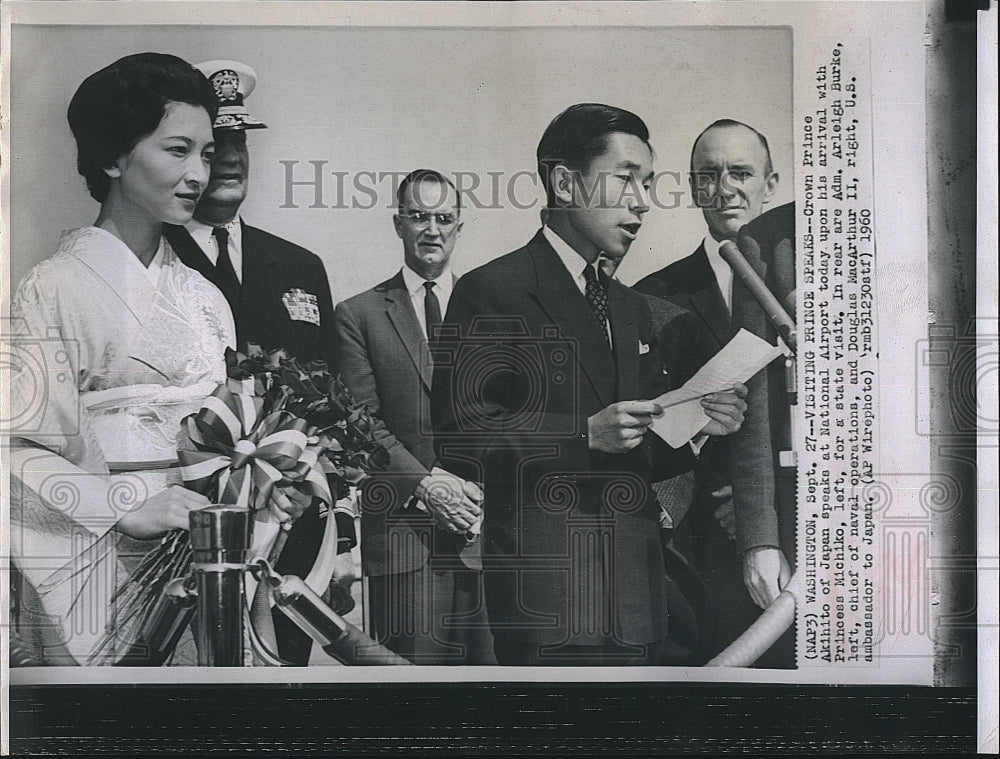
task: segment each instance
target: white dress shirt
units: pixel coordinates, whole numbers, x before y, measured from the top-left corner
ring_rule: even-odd
[[[591,266],[599,275],[600,271],[597,267],[599,256],[594,263],[590,264],[564,240],[548,226],[544,226],[542,230],[543,234],[555,251],[560,259],[571,275],[580,292],[585,295],[586,291],[586,280],[584,273],[585,266]]]
[[[582,294],[586,295],[586,279],[583,271],[589,266],[594,269],[599,281],[601,272],[599,266],[600,254],[591,265],[564,240],[548,226],[543,226],[542,230],[544,235],[556,253],[573,278],[574,282]],[[613,338],[609,321],[606,321],[605,326],[609,344],[613,346]]]
[[[442,318],[445,316],[454,285],[454,279],[451,268],[447,266],[440,276],[433,280],[426,280],[407,266],[403,265],[402,272],[405,285],[409,294],[414,311],[425,337],[427,337],[427,331],[425,305],[426,289],[424,285],[425,281],[432,281],[436,284],[433,290],[438,299]]]
[[[596,273],[600,274],[599,264],[600,256],[591,264],[587,264],[584,258],[557,234],[547,226],[543,226],[542,232],[572,276],[581,293],[585,294],[586,282],[583,272],[586,266],[594,266]],[[688,443],[696,457],[707,440],[707,435],[700,433]],[[609,340],[611,339],[610,324],[606,324]]]
[[[213,235],[214,225],[209,225],[192,218],[185,227],[201,250],[212,264],[216,265],[219,253],[217,240]],[[238,218],[222,226],[228,231],[228,251],[231,263],[238,279],[242,282],[242,226]]]
[[[721,243],[710,236],[706,236],[703,243],[709,263],[714,274],[728,312],[732,313],[733,271],[730,266],[721,256],[719,252]]]

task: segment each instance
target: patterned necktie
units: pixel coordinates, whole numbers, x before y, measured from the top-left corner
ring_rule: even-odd
[[[433,340],[436,330],[442,322],[442,317],[439,300],[433,289],[436,283],[432,281],[425,281],[423,285],[425,289],[424,305],[425,313],[426,332],[429,340]]]
[[[216,263],[216,270],[219,287],[226,299],[235,314],[239,305],[241,286],[229,256],[228,245],[229,234],[225,227],[220,226],[213,229],[212,234],[218,244],[218,257]]]
[[[599,280],[594,267],[588,264],[583,272],[586,282],[585,295],[599,322],[607,340],[608,301],[607,294],[604,286]]]

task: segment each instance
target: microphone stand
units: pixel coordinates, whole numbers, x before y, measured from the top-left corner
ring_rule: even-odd
[[[784,371],[786,400],[789,411],[789,437],[787,449],[779,451],[779,466],[783,468],[794,468],[797,464],[797,453],[794,447],[797,430],[795,408],[797,404],[797,340],[796,323],[737,246],[729,240],[721,244],[719,251],[720,255],[730,266],[757,302],[782,340],[786,350]]]
[[[793,468],[797,466],[797,453],[794,446],[797,438],[797,420],[795,411],[798,399],[797,388],[797,354],[790,349],[789,354],[785,358],[785,364],[784,368],[786,401],[789,408],[789,444],[787,449],[779,451],[779,466],[783,468]]]

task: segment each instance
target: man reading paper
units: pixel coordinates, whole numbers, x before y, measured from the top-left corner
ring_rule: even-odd
[[[659,354],[645,298],[600,272],[597,261],[602,250],[621,257],[638,234],[648,206],[653,159],[647,127],[637,115],[605,104],[572,105],[550,123],[537,148],[538,167],[547,192],[547,221],[528,244],[465,275],[455,287],[436,352],[432,400],[437,452],[448,469],[485,484],[483,550],[487,607],[498,663],[512,665],[606,665],[659,663],[667,637],[667,593],[658,523],[659,510],[648,486],[655,470],[665,476],[694,466],[696,444],[674,450],[646,431],[661,407],[645,398],[655,397]],[[700,400],[710,418],[699,436],[733,434],[743,421],[745,387]]]

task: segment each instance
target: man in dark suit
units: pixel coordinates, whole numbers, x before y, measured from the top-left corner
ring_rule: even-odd
[[[316,255],[299,246],[245,223],[238,214],[249,188],[249,158],[246,130],[267,127],[248,113],[243,101],[255,88],[256,76],[251,68],[236,61],[211,61],[197,65],[213,86],[221,107],[213,127],[216,144],[209,182],[200,199],[193,218],[185,227],[166,225],[164,235],[183,263],[203,274],[223,292],[233,312],[240,347],[253,342],[266,350],[281,348],[302,361],[323,360],[335,371],[336,360],[333,303],[323,263]],[[310,571],[324,534],[326,516],[312,506],[298,519],[290,532],[275,569],[280,572],[305,577]],[[273,613],[280,656],[296,665],[307,665],[312,640],[277,609]],[[352,517],[337,510],[339,554],[333,577],[344,590],[355,580],[350,551],[355,541]]]
[[[383,441],[391,455],[388,472],[380,472],[363,494],[361,538],[362,566],[369,583],[369,610],[374,638],[417,664],[495,664],[482,596],[481,565],[463,549],[478,538],[482,493],[474,482],[465,482],[437,467],[428,411],[433,367],[427,341],[441,322],[455,284],[450,259],[462,228],[460,201],[454,185],[439,172],[423,169],[409,173],[399,185],[394,225],[403,243],[404,265],[392,278],[337,305],[336,314],[340,370],[353,395],[381,417],[393,438]]]
[[[780,466],[771,433],[781,426],[773,418],[784,406],[772,392],[783,384],[780,361],[750,382],[749,411],[741,432],[720,444],[698,464],[693,507],[676,540],[706,579],[717,615],[716,636],[709,653],[715,654],[735,639],[772,602],[791,575],[786,557],[794,553],[794,469]],[[708,126],[695,141],[691,157],[690,184],[693,200],[702,209],[709,233],[695,252],[636,283],[636,290],[674,302],[700,319],[718,351],[742,326],[775,342],[763,321],[761,311],[717,251],[724,241],[736,242],[741,228],[758,218],[776,190],[780,178],[773,168],[767,140],[751,126],[723,119]],[[762,261],[770,285],[776,278],[784,280],[784,293],[794,286],[794,265],[789,256],[780,262]],[[761,661],[773,666],[790,664],[789,650]]]
[[[648,190],[652,177],[652,152],[647,128],[635,114],[602,104],[579,104],[564,111],[547,127],[537,150],[538,167],[547,192],[547,223],[526,246],[468,273],[457,283],[436,351],[432,400],[437,452],[448,468],[485,484],[483,551],[487,605],[498,662],[512,665],[647,664],[660,662],[667,634],[667,596],[656,504],[649,487],[655,469],[664,476],[693,467],[699,440],[674,451],[646,430],[661,408],[649,399],[657,393],[658,351],[645,298],[598,272],[599,253],[624,254],[636,236],[649,205]],[[715,394],[700,401],[710,419],[702,433],[725,434],[738,430],[745,405],[736,392]]]

